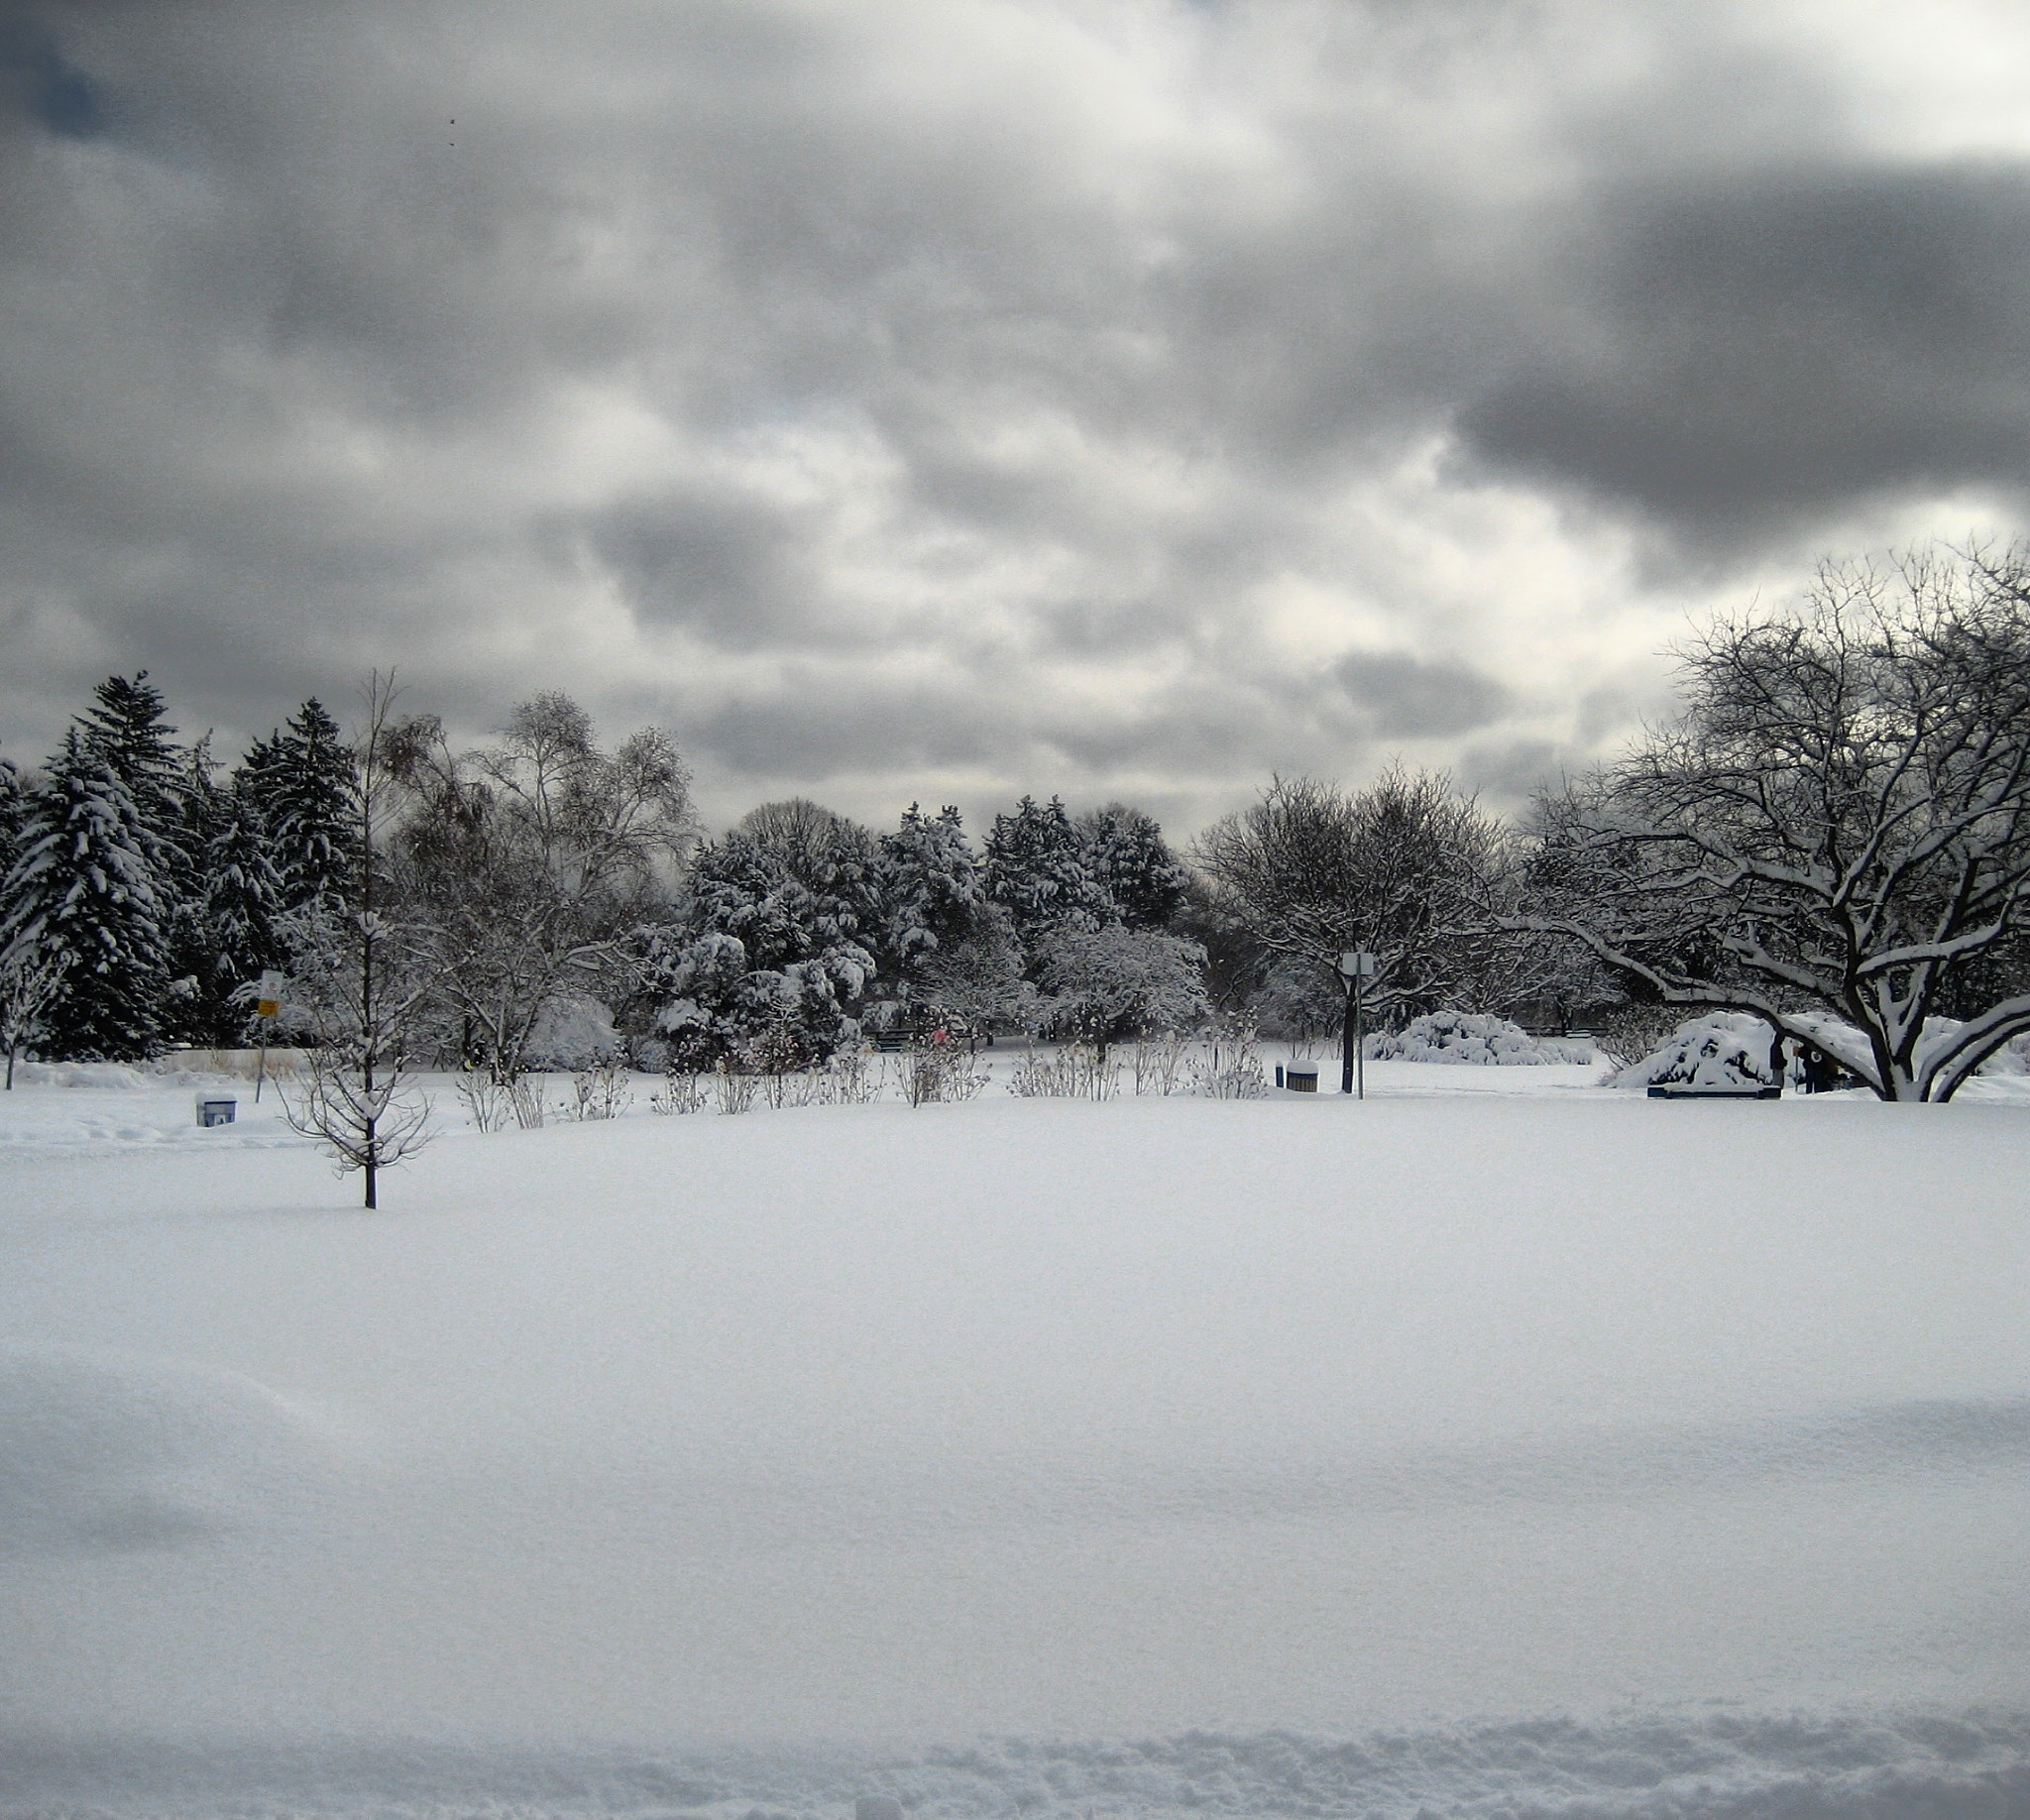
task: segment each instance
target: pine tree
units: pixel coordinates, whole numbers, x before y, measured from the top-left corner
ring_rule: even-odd
[[[130,679],[112,675],[94,689],[95,706],[78,719],[83,745],[106,764],[129,792],[140,816],[168,855],[174,848],[185,783],[186,755],[174,740],[175,728],[165,725],[166,703],[161,691],[149,682],[144,669]]]
[[[60,1060],[133,1060],[152,1054],[161,1044],[166,980],[160,888],[163,855],[127,785],[78,728],[72,727],[42,787],[32,794],[23,823],[20,852],[0,893],[0,956],[53,956],[61,969],[61,986],[46,1018],[45,1053]]]
[[[985,845],[984,881],[988,897],[1008,910],[1017,939],[1030,954],[1043,934],[1061,926],[1093,931],[1117,919],[1110,898],[1091,872],[1084,844],[1058,797],[1041,806],[1025,794],[1013,816],[997,816]]]
[[[884,972],[909,976],[923,959],[962,941],[979,927],[988,907],[978,861],[965,839],[959,810],[949,804],[935,817],[925,816],[913,802],[895,833],[881,836],[876,871],[880,897],[880,945]]]
[[[229,1045],[237,1039],[222,1035],[212,988],[219,959],[206,902],[211,883],[210,848],[230,817],[226,796],[216,779],[208,734],[184,752],[172,792],[162,796],[169,826],[161,840],[164,869],[159,892],[165,941],[164,960],[169,986],[164,1009],[164,1036],[172,1043],[202,1047]]]
[[[285,969],[288,955],[276,925],[282,913],[282,882],[268,854],[269,843],[258,809],[238,791],[221,793],[220,813],[206,848],[201,922],[205,935],[206,968],[199,976],[196,1010],[208,1046],[235,1047],[246,1041],[255,985],[264,969]]]
[[[4,879],[12,867],[19,851],[22,822],[26,811],[28,791],[17,767],[11,760],[0,758],[0,879]]]
[[[357,870],[358,776],[355,756],[332,718],[315,697],[305,701],[283,730],[253,743],[234,780],[260,815],[270,842],[269,854],[280,882],[283,911],[296,912],[316,907],[334,910],[352,894]]]
[[[1164,839],[1159,824],[1144,812],[1122,803],[1112,803],[1079,818],[1077,828],[1085,843],[1088,867],[1110,899],[1116,915],[1131,930],[1162,930],[1168,928],[1183,905],[1190,877]]]

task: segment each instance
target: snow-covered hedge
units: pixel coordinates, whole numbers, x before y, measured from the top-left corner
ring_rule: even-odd
[[[1687,1083],[1703,1086],[1771,1085],[1770,1058],[1772,1034],[1769,1024],[1749,1014],[1717,1012],[1682,1023],[1664,1043],[1642,1060],[1613,1076],[1610,1086],[1642,1089],[1657,1083]]]
[[[539,1069],[583,1070],[614,1060],[621,1049],[609,1008],[595,1000],[580,995],[560,995],[546,1002],[534,1021],[523,1058],[529,1067]]]
[[[2023,1035],[2013,1039],[1981,1064],[1976,1072],[1981,1075],[2021,1077],[2030,1075],[2030,1035]]]
[[[19,1061],[15,1067],[16,1084],[54,1087],[128,1090],[147,1088],[151,1083],[147,1076],[140,1068],[125,1064],[99,1063],[44,1063],[33,1061]]]
[[[1379,1034],[1368,1039],[1363,1048],[1368,1059],[1484,1066],[1541,1066],[1590,1061],[1590,1047],[1585,1042],[1534,1038],[1516,1024],[1491,1015],[1442,1010],[1416,1018],[1399,1032]]]

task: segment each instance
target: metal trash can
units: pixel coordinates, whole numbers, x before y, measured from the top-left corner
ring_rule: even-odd
[[[195,1104],[197,1125],[204,1127],[224,1126],[235,1122],[237,1101],[233,1096],[198,1094]]]
[[[1284,1069],[1285,1082],[1288,1090],[1314,1093],[1318,1090],[1318,1069],[1315,1063],[1292,1063]]]

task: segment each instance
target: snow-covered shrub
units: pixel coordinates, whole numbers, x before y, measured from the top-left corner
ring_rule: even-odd
[[[883,1089],[881,1073],[872,1063],[863,1049],[840,1049],[829,1059],[823,1071],[825,1086],[821,1103],[847,1105],[870,1104],[878,1100]]]
[[[1983,1063],[1977,1072],[1982,1075],[2019,1077],[2030,1076],[2030,1033],[2015,1038],[1998,1050]]]
[[[1270,1086],[1258,1052],[1256,1031],[1248,1027],[1215,1030],[1209,1038],[1205,1055],[1191,1060],[1187,1070],[1196,1091],[1204,1096],[1222,1099],[1249,1099],[1266,1097]]]
[[[616,1063],[609,1062],[574,1074],[572,1081],[573,1098],[562,1107],[564,1115],[577,1122],[608,1120],[618,1117],[633,1103],[633,1096],[623,1083],[622,1069]]]
[[[1777,1084],[1771,1069],[1772,1029],[1766,1021],[1748,1013],[1716,1012],[1682,1023],[1668,1040],[1641,1061],[1616,1074],[1608,1083],[1614,1087],[1643,1089],[1652,1084],[1681,1083],[1703,1086],[1742,1086]]]
[[[766,1077],[781,1077],[806,1071],[814,1060],[814,1047],[804,1031],[785,1018],[768,1025],[740,1044],[736,1053],[736,1065],[744,1072]]]
[[[976,1096],[989,1079],[986,1073],[976,1068],[969,1054],[949,1045],[935,1045],[917,1049],[897,1058],[903,1095],[911,1106],[944,1101],[967,1101]]]
[[[1008,1091],[1018,1097],[1083,1097],[1104,1101],[1115,1096],[1122,1069],[1118,1063],[1101,1061],[1097,1054],[1073,1045],[1052,1060],[1032,1055],[1014,1070],[1008,1081]]]
[[[745,1113],[753,1106],[759,1079],[752,1075],[735,1074],[723,1063],[712,1076],[722,1115],[736,1115]]]
[[[1974,1072],[1981,1077],[2006,1077],[2030,1075],[2030,1033],[2013,1038],[1982,1061]],[[1951,1046],[1963,1026],[1963,1020],[1934,1016],[1925,1021],[1915,1052],[1920,1066],[1938,1052]],[[1821,1021],[1832,1041],[1820,1044],[1853,1072],[1846,1054],[1866,1055],[1866,1038],[1859,1031],[1829,1019]]]
[[[1179,1086],[1184,1065],[1191,1048],[1192,1038],[1184,1033],[1173,1031],[1162,1035],[1138,1039],[1132,1050],[1133,1088],[1138,1096],[1148,1092],[1169,1097]]]
[[[494,1078],[490,1071],[478,1071],[461,1076],[456,1084],[457,1095],[466,1108],[470,1124],[482,1134],[502,1130],[514,1114],[508,1088]]]
[[[705,1076],[671,1071],[665,1075],[662,1086],[650,1096],[649,1104],[653,1113],[664,1116],[685,1115],[701,1111],[706,1101]]]
[[[126,1090],[146,1088],[150,1079],[140,1068],[124,1064],[44,1062],[30,1061],[19,1064],[17,1078],[22,1083],[50,1087]]]
[[[1496,1016],[1445,1009],[1417,1017],[1399,1032],[1379,1033],[1366,1039],[1363,1050],[1368,1059],[1479,1066],[1544,1066],[1570,1063],[1584,1046],[1534,1038],[1512,1022]]]
[[[559,994],[548,999],[535,1016],[522,1056],[524,1067],[537,1070],[581,1071],[607,1065],[617,1058],[621,1048],[610,1010],[603,1004],[587,996]]]
[[[542,1078],[522,1073],[506,1084],[506,1091],[518,1125],[524,1129],[537,1129],[544,1125],[547,1112]]]
[[[1594,1019],[1593,1044],[1599,1056],[1623,1069],[1648,1056],[1671,1038],[1683,1017],[1683,1007],[1628,1001],[1611,1006]]]

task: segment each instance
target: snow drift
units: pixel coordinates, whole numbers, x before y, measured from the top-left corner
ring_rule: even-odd
[[[1749,1814],[2005,1813],[2021,1797],[2030,1648],[2011,1597],[2030,1501],[2021,1199],[2030,1133],[2014,1081],[1921,1112],[1848,1098],[1687,1108],[1588,1090],[1557,1069],[1375,1067],[1422,1098],[1014,1100],[652,1117],[444,1138],[365,1216],[315,1154],[260,1122],[195,1132],[182,1088],[155,1088],[171,1141],[75,1143],[79,1119],[153,1127],[127,1094],[30,1089],[1,1109],[0,1326],[17,1347],[0,1406],[8,1648],[0,1653],[0,1812],[390,1813],[851,1814],[857,1795],[892,1796],[914,1813]]]

